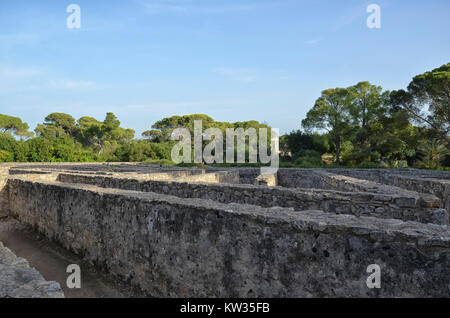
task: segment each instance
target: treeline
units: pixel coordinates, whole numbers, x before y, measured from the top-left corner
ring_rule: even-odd
[[[431,169],[450,167],[450,62],[436,69],[414,77],[406,90],[388,91],[368,82],[362,82],[350,87],[324,90],[301,124],[302,129],[280,137],[281,165],[289,167],[326,167],[341,166],[366,168],[375,167],[413,167]],[[188,128],[193,136],[194,120],[202,120],[203,129],[218,128],[223,132],[228,128],[256,128],[270,128],[267,124],[251,121],[233,123],[216,121],[207,115],[199,114],[169,117],[156,122],[149,130],[144,132],[141,139],[136,139],[134,130],[122,127],[118,118],[112,113],[107,113],[103,122],[91,117],[81,117],[76,121],[70,114],[52,113],[30,133],[28,125],[19,118],[0,114],[0,162],[85,162],[89,161],[108,162],[114,161],[171,164],[171,152],[175,142],[170,139],[175,128]]]
[[[323,166],[325,162],[352,167],[413,167],[431,169],[437,169],[450,166],[450,62],[436,69],[414,77],[406,90],[386,91],[379,86],[373,85],[368,82],[362,82],[350,87],[324,90],[302,122],[303,131],[295,131],[282,137],[282,149],[286,160],[295,166],[316,167]]]
[[[158,144],[146,142],[134,139],[135,131],[131,129],[121,128],[119,119],[112,113],[107,113],[105,119],[101,121],[91,117],[82,117],[76,120],[70,115],[62,113],[52,113],[46,117],[44,123],[37,126],[32,134],[28,129],[28,125],[19,118],[4,115],[0,115],[0,128],[2,132],[0,136],[0,162],[82,162],[97,161],[101,162],[112,161],[129,161],[166,160],[170,159],[171,146],[164,143]]]
[[[91,117],[82,117],[76,120],[70,115],[63,113],[52,113],[47,116],[42,124],[38,124],[33,133],[29,131],[29,126],[19,118],[0,114],[0,162],[140,162],[172,165],[171,152],[173,147],[176,142],[171,140],[171,134],[177,128],[188,128],[193,138],[195,120],[201,120],[203,129],[218,128],[225,133],[227,128],[256,128],[270,128],[265,124],[253,121],[231,123],[227,122],[218,122],[206,115],[202,114],[169,117],[156,122],[150,130],[144,132],[141,139],[136,139],[134,130],[121,127],[119,119],[112,113],[107,113],[105,119],[101,121]]]

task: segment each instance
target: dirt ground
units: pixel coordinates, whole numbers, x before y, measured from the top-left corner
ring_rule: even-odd
[[[137,291],[133,291],[130,287],[123,283],[112,279],[105,274],[100,272],[77,256],[60,247],[41,236],[28,230],[16,221],[11,219],[0,220],[0,241],[19,257],[25,258],[29,262],[30,266],[39,271],[46,280],[59,282],[64,292],[66,298],[116,298],[143,297]],[[81,270],[81,289],[68,289],[66,281],[70,273],[66,272],[67,266],[71,264],[76,264],[80,266]]]

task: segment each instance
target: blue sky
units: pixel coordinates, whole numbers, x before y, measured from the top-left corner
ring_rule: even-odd
[[[126,127],[134,128],[139,134],[163,117],[195,113],[205,113],[220,121],[257,120],[268,123],[283,133],[300,128],[300,122],[324,89],[349,86],[367,80],[386,89],[405,88],[413,76],[450,62],[450,2],[446,0],[375,0],[369,1],[349,0],[110,0],[30,1],[32,0],[0,1],[0,113],[22,117],[33,128],[51,112],[68,112],[76,118],[86,115],[103,120],[106,112],[113,111]],[[371,2],[381,5],[382,29],[368,29],[366,8]],[[66,7],[74,2],[81,7],[81,29],[68,29]]]

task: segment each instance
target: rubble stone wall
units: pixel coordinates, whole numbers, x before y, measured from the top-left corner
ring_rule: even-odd
[[[382,194],[362,192],[348,192],[311,189],[293,189],[278,187],[270,187],[246,185],[214,184],[175,182],[165,182],[150,180],[139,180],[131,178],[116,178],[108,176],[96,176],[61,173],[58,178],[60,182],[89,184],[106,188],[113,188],[173,195],[184,198],[195,198],[208,199],[223,203],[237,203],[257,205],[265,207],[273,207],[278,206],[292,208],[297,211],[312,209],[318,209],[339,214],[350,214],[360,216],[374,216],[382,218],[394,218],[409,221],[416,221],[425,223],[448,224],[448,215],[442,219],[440,214],[436,217],[434,211],[439,208],[440,201],[436,199],[435,205],[430,207],[424,207],[417,195],[389,194]]]
[[[40,273],[33,268],[31,268],[29,264],[25,259],[17,257],[12,251],[7,248],[0,242],[0,298],[63,298],[64,294],[58,282],[46,281]]]
[[[18,178],[9,180],[9,199],[10,211],[13,216],[112,274],[120,277],[155,297],[335,297],[449,297],[450,257],[450,235],[448,227],[389,219],[332,214],[319,211],[301,211],[293,213],[285,208],[265,208],[252,205],[226,204],[211,200],[179,198],[174,196],[47,181],[33,181]],[[369,289],[366,284],[368,276],[367,269],[372,263],[381,266],[381,289]]]
[[[9,167],[0,167],[0,219],[5,217],[8,216],[9,212],[8,208],[8,190],[7,183],[9,175]]]

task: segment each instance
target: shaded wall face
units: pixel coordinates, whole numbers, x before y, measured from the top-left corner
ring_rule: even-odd
[[[9,167],[0,167],[0,218],[2,218],[8,216],[8,188],[7,184],[9,169]]]
[[[10,181],[10,204],[12,214],[21,221],[36,228],[42,233],[112,274],[130,282],[154,296],[183,297],[315,297],[438,296],[449,296],[448,281],[450,274],[450,248],[447,231],[440,227],[415,223],[407,224],[397,220],[376,220],[372,218],[332,215],[319,211],[307,211],[294,214],[282,209],[265,209],[198,199],[185,199],[151,193],[140,193],[97,188],[84,185],[60,185],[14,179]],[[371,264],[379,264],[383,270],[383,288],[379,290],[367,289],[367,266]],[[420,279],[413,279],[418,272],[423,273]]]

